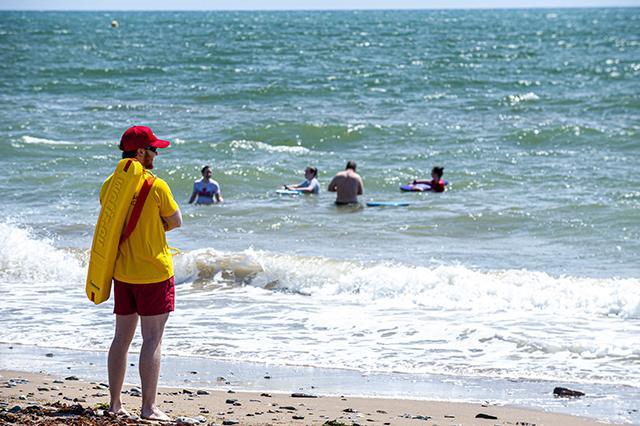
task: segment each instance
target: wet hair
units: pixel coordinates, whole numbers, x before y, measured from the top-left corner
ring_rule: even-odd
[[[439,178],[441,178],[443,174],[444,170],[444,167],[437,167],[437,166],[432,168],[432,173],[433,173],[437,174]]]
[[[351,160],[349,160],[346,165],[345,169],[350,169],[354,171],[356,171],[356,162]]]
[[[133,150],[135,151],[123,151],[122,153],[122,157],[123,159],[128,158],[135,158],[137,155],[137,150]]]
[[[205,175],[204,174],[207,169],[211,169],[212,168],[208,165],[204,165],[206,166],[202,167],[201,172],[201,174]]]
[[[305,171],[308,170],[312,172],[313,174],[313,178],[317,177],[318,170],[316,167],[308,166]]]

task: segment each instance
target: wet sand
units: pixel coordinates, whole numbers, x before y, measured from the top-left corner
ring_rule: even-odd
[[[311,393],[297,394],[212,390],[206,389],[161,387],[157,401],[161,409],[171,416],[177,424],[223,425],[228,424],[255,425],[325,424],[330,425],[376,424],[383,425],[421,425],[425,424],[448,425],[596,425],[601,423],[591,419],[505,406],[451,402],[419,401],[407,399],[392,399],[324,396]],[[20,424],[130,424],[149,423],[134,417],[127,419],[116,419],[106,416],[103,411],[109,400],[107,383],[88,381],[76,376],[58,377],[40,373],[29,373],[0,369],[0,422]],[[124,385],[123,401],[127,410],[134,416],[138,416],[141,400],[136,386]]]

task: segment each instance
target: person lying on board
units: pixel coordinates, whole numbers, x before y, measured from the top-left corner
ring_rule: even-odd
[[[442,180],[442,176],[444,171],[444,167],[433,167],[431,173],[432,180],[414,180],[411,185],[429,185],[430,188],[414,187],[414,191],[426,191],[430,190],[436,192],[444,192],[446,183]]]
[[[310,166],[305,169],[305,181],[304,181],[297,185],[284,185],[284,189],[289,190],[293,190],[302,192],[307,193],[318,194],[320,191],[320,185],[316,177],[318,172],[317,168]]]
[[[202,179],[195,181],[192,194],[188,204],[192,204],[195,200],[197,204],[209,205],[214,203],[214,196],[217,203],[222,203],[223,201],[221,194],[220,187],[217,181],[211,179],[212,175],[212,171],[210,165],[206,165],[201,169]]]

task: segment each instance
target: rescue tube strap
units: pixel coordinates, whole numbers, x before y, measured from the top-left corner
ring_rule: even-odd
[[[141,188],[132,211],[130,218],[123,233],[122,234],[120,239],[119,244],[120,245],[129,237],[135,228],[140,217],[144,204],[152,186],[155,180],[155,176],[151,176],[145,180]]]

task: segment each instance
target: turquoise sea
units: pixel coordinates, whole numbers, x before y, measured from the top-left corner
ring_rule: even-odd
[[[357,371],[498,378],[610,386],[615,409],[585,409],[587,414],[621,422],[640,422],[629,394],[640,394],[640,174],[640,8],[533,10],[281,12],[0,12],[0,285],[6,300],[0,307],[0,343],[105,351],[112,335],[111,302],[94,308],[83,296],[87,255],[99,209],[98,190],[119,159],[117,144],[123,131],[133,124],[147,125],[173,145],[156,158],[156,173],[168,182],[185,215],[184,227],[169,234],[170,244],[183,252],[176,257],[177,309],[166,332],[165,353],[173,356],[352,369]],[[406,208],[337,209],[326,190],[316,197],[281,197],[274,193],[282,184],[300,182],[306,165],[318,166],[323,189],[348,160],[355,160],[366,185],[362,201],[409,201]],[[210,207],[186,204],[202,165],[211,164],[226,203]],[[426,176],[434,165],[444,166],[449,189],[444,194],[401,194],[399,185]],[[91,336],[75,331],[87,322],[96,330]]]

